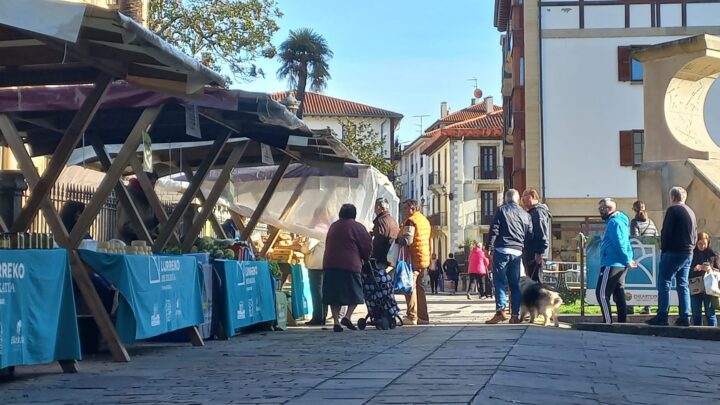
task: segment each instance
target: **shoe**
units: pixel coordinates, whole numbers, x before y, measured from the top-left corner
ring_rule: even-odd
[[[414,320],[407,317],[403,317],[402,319],[403,325],[416,325],[418,324],[417,320]]]
[[[311,320],[307,322],[305,322],[306,327],[307,326],[319,326],[324,325],[324,322],[315,320]]]
[[[428,325],[430,324],[429,320],[419,319],[418,319],[416,323],[418,325]]]
[[[466,296],[469,301],[471,298],[469,294],[466,295],[468,296]]]
[[[485,321],[485,324],[495,324],[508,320],[508,318],[505,314],[504,310],[500,310],[495,313],[495,315],[490,319]]]
[[[509,321],[510,324],[519,324],[523,321],[516,315],[512,315]]]
[[[341,324],[350,330],[357,330],[357,328],[350,320],[346,318],[342,318],[340,322],[341,322]]]
[[[651,314],[651,310],[649,308],[645,308],[639,313],[643,315],[647,315]]]
[[[647,324],[653,326],[668,326],[668,321],[666,320],[661,320],[656,314],[656,316],[644,322]]]
[[[688,327],[690,326],[689,320],[681,320],[679,317],[674,323],[675,326]]]
[[[333,331],[336,332],[342,332],[343,330],[342,326],[338,324],[335,324],[333,327]]]

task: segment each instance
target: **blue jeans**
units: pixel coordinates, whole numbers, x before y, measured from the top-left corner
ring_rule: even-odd
[[[509,285],[511,294],[511,315],[519,316],[521,300],[521,294],[519,284],[521,264],[521,256],[516,256],[495,251],[493,257],[493,283],[495,290],[496,310],[500,311],[505,309],[507,305],[507,298],[505,288],[506,279]]]
[[[692,319],[693,325],[698,326],[702,326],[702,320],[703,306],[705,313],[708,326],[717,326],[717,319],[715,313],[716,309],[713,304],[713,297],[703,293],[699,294],[693,295],[691,297]]]
[[[692,259],[692,252],[667,252],[662,254],[659,265],[658,284],[658,304],[657,319],[666,322],[668,318],[670,291],[672,280],[676,279],[676,290],[678,295],[679,311],[679,321],[689,321],[690,296],[688,283],[689,271]]]

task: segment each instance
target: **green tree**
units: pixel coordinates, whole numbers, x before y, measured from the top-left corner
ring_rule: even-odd
[[[253,63],[259,58],[273,58],[276,54],[276,49],[271,43],[272,36],[279,29],[276,20],[282,16],[275,0],[149,0],[149,28],[171,44],[206,65],[230,78],[246,81],[265,74]]]
[[[295,31],[291,30],[288,38],[280,45],[278,56],[282,63],[276,74],[279,79],[288,81],[290,87],[294,87],[296,91],[295,96],[300,103],[297,116],[302,119],[304,108],[304,100],[308,79],[310,80],[310,89],[314,91],[322,91],[330,78],[328,60],[334,56],[325,39],[319,34],[308,28],[301,28]]]
[[[339,137],[344,145],[356,156],[361,163],[372,165],[382,173],[386,175],[395,169],[395,165],[390,163],[385,157],[386,153],[386,139],[375,131],[369,123],[365,122],[356,123],[346,118],[339,121],[343,129],[343,134]],[[338,136],[334,133],[337,138]]]

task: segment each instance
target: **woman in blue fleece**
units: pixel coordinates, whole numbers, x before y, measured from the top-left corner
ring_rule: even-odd
[[[624,287],[625,287],[625,278],[628,267],[633,268],[638,266],[633,259],[633,252],[629,242],[629,219],[625,214],[616,210],[616,204],[610,197],[599,201],[598,209],[601,216],[606,223],[606,229],[601,243],[600,260],[601,267],[596,290],[596,297],[601,307],[604,323],[612,324],[612,314],[610,304],[611,295],[617,307],[617,322],[622,323],[626,322],[627,312]]]

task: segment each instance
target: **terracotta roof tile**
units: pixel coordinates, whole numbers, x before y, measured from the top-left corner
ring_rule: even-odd
[[[502,109],[497,109],[495,112],[452,124],[445,127],[437,129],[424,133],[432,139],[426,141],[425,146],[421,153],[426,155],[433,152],[451,138],[478,139],[501,139],[503,134],[504,124],[504,117]]]
[[[436,121],[425,131],[431,131],[441,127],[443,124],[446,125],[463,121],[484,116],[486,113],[486,104],[483,102],[464,108],[463,109],[449,114],[444,118]],[[498,111],[502,110],[502,107],[495,105],[493,107],[493,111]]]
[[[305,92],[305,103],[304,114],[307,116],[342,116],[365,117],[382,117],[402,119],[403,115],[398,113],[354,102],[324,95],[312,92]],[[284,91],[270,94],[271,98],[280,102],[285,99],[290,92]]]

